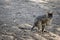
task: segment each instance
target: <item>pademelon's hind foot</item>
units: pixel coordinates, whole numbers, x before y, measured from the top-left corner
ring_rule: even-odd
[[[35,26],[34,25],[31,29],[32,32],[33,30]]]

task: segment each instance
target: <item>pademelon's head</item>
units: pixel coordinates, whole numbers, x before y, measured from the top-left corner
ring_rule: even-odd
[[[48,14],[48,18],[52,18],[53,16],[53,12],[47,12]]]

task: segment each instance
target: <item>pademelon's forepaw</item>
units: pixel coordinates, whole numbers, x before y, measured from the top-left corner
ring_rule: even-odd
[[[49,33],[49,32],[45,30],[46,31],[42,31],[45,33]]]

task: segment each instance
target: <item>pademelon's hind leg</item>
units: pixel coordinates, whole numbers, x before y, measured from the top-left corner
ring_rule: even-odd
[[[35,28],[33,27],[37,27],[38,23],[38,21],[36,21],[31,29],[31,31]]]
[[[34,29],[35,25],[31,28],[31,31]]]

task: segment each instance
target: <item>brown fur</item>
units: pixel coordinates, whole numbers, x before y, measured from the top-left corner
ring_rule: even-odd
[[[47,26],[52,23],[52,21],[53,13],[49,13],[46,15],[38,16],[35,21],[33,27],[31,29],[32,31],[34,27],[37,27],[38,29],[39,31],[41,26],[42,28],[42,32],[44,32],[45,25],[46,26]],[[50,24],[50,22],[51,22],[51,23]]]

